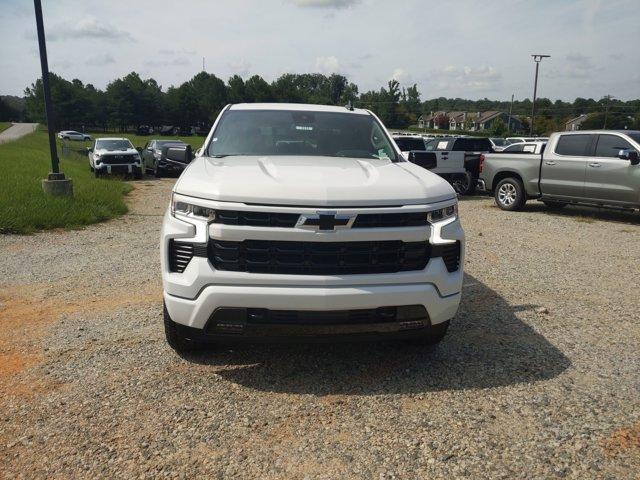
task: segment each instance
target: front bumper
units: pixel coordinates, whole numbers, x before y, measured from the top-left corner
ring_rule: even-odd
[[[458,219],[437,227],[374,228],[367,231],[340,230],[324,234],[299,229],[250,227],[230,225],[190,223],[173,217],[167,212],[164,219],[161,237],[161,257],[165,305],[171,319],[181,325],[203,331],[215,311],[222,308],[234,308],[325,312],[417,305],[423,306],[427,313],[425,327],[440,324],[454,317],[460,303],[464,258],[464,233]],[[168,262],[168,245],[170,239],[205,244],[210,238],[239,241],[246,239],[318,241],[345,241],[399,239],[406,241],[429,241],[433,244],[454,241],[461,241],[460,266],[457,271],[449,272],[442,258],[433,256],[423,270],[378,274],[320,275],[301,275],[254,273],[215,270],[207,257],[193,256],[182,273],[170,272]],[[259,336],[268,330],[262,326],[247,332]],[[371,330],[377,333],[393,333],[393,328],[380,331],[374,325]],[[227,209],[239,208],[239,204],[228,204]]]
[[[134,173],[141,172],[141,168],[140,164],[113,164],[97,163],[94,168],[98,171],[110,174],[113,173],[127,173],[131,174]]]

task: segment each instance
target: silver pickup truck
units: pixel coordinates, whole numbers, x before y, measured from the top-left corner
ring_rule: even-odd
[[[520,210],[528,199],[539,199],[551,208],[561,208],[568,204],[586,204],[627,209],[640,209],[640,131],[621,131],[599,130],[555,133],[551,135],[544,151],[540,154],[531,153],[507,154],[486,154],[481,158],[478,190],[493,192],[497,205],[504,210]]]

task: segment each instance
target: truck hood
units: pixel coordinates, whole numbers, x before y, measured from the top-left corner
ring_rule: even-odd
[[[212,200],[258,204],[307,206],[372,206],[418,204],[431,203],[456,198],[452,187],[440,177],[409,162],[394,163],[389,160],[302,156],[233,156],[224,158],[198,157],[187,167],[174,187],[175,193]]]
[[[122,150],[114,150],[98,149],[94,150],[95,155],[96,154],[103,155],[126,155],[137,154],[139,153],[136,149],[132,148],[128,148],[130,149]]]

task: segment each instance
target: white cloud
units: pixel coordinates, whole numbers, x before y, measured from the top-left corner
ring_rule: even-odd
[[[317,57],[315,63],[315,68],[317,72],[327,74],[336,73],[340,71],[341,67],[339,60],[334,56]]]
[[[47,34],[47,39],[52,41],[72,39],[102,39],[112,41],[121,41],[125,40],[131,42],[135,41],[134,37],[127,31],[118,28],[107,21],[99,20],[92,16],[87,16],[77,21],[68,21],[58,24],[51,28]]]
[[[391,78],[391,79],[395,80],[400,83],[405,83],[410,82],[411,78],[409,74],[405,69],[401,68],[396,68],[393,72]]]
[[[452,65],[447,65],[438,71],[430,72],[429,77],[435,80],[440,88],[444,88],[453,85],[458,88],[473,90],[490,90],[496,87],[500,83],[502,76],[493,66],[470,67],[470,66],[459,67]]]
[[[357,0],[292,0],[292,4],[293,3],[301,7],[328,8],[335,8],[337,9],[350,7],[360,2]]]
[[[89,66],[101,66],[115,63],[115,60],[113,56],[109,54],[100,54],[98,55],[93,55],[83,63],[86,65]]]

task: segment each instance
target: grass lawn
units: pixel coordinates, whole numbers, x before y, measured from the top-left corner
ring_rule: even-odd
[[[29,233],[39,229],[64,228],[75,228],[109,219],[128,212],[123,196],[132,189],[130,184],[117,177],[96,179],[90,171],[86,155],[62,156],[59,148],[61,169],[67,177],[73,180],[74,198],[51,197],[44,194],[41,187],[41,180],[45,178],[50,169],[50,159],[46,132],[41,130],[17,140],[0,145],[0,233]]]
[[[12,124],[13,123],[7,122],[0,122],[0,132],[1,132],[9,128]]]

